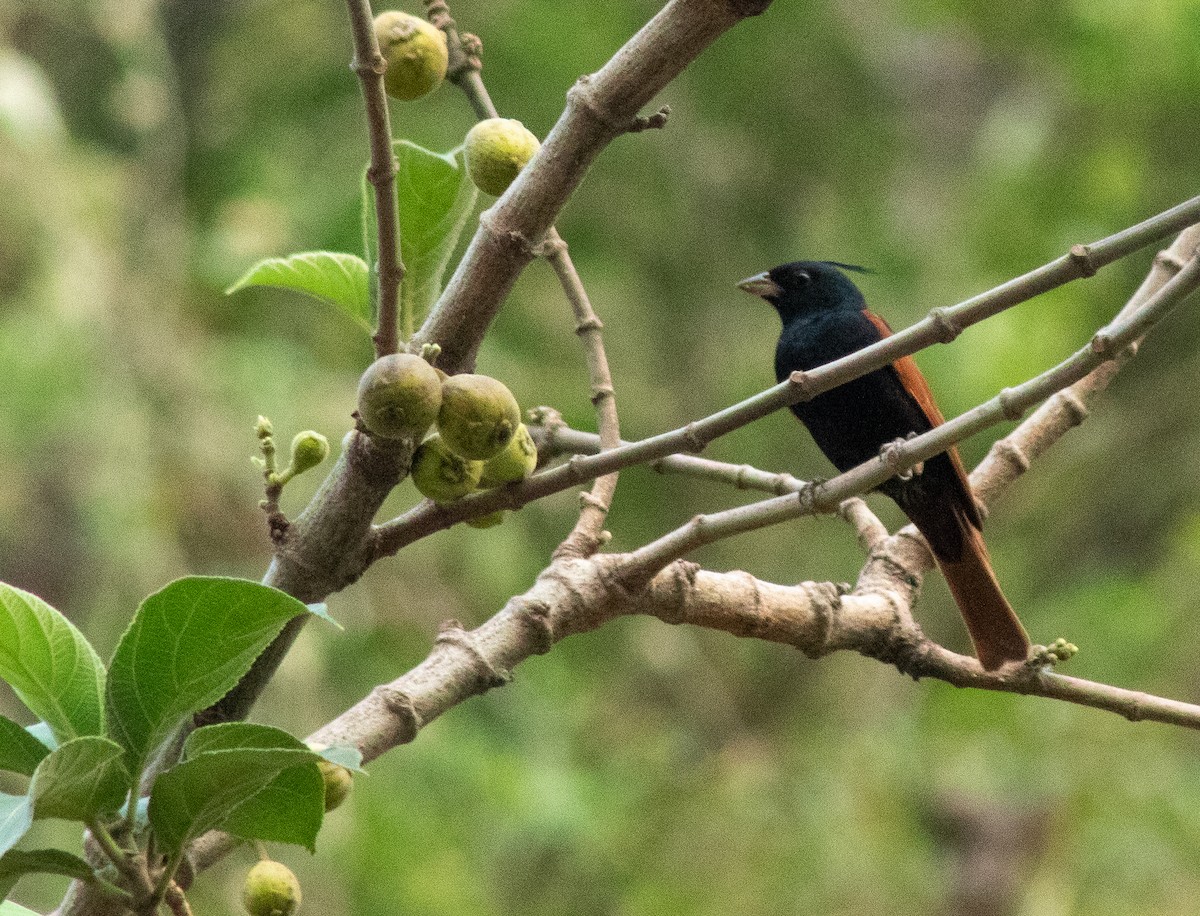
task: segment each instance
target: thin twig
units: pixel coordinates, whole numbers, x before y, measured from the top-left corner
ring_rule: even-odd
[[[455,20],[451,16],[446,0],[425,0],[429,22],[444,32],[447,38],[448,60],[447,78],[456,84],[465,94],[472,106],[478,119],[497,118],[498,113],[481,78],[482,63],[481,59],[482,45],[477,36],[459,33]]]
[[[573,311],[576,332],[583,343],[587,359],[591,391],[591,399],[596,411],[600,451],[616,448],[621,444],[614,385],[605,350],[602,331],[603,325],[593,308],[568,252],[568,247],[555,228],[551,226],[544,243],[545,257],[554,269]],[[554,558],[591,556],[603,543],[603,528],[617,484],[617,473],[597,477],[590,492],[581,496],[581,512],[576,526],[555,552]]]
[[[753,490],[779,495],[799,493],[810,484],[787,473],[775,473],[762,470],[747,464],[734,464],[688,455],[676,454],[651,462],[648,467],[661,474],[674,474],[712,481],[743,490]],[[572,429],[560,421],[551,425],[530,427],[540,450],[548,454],[597,454],[599,450],[599,435]],[[839,506],[837,514],[855,528],[864,549],[868,551],[888,534],[887,529],[860,498],[852,497]]]
[[[1074,245],[1069,253],[1018,278],[954,306],[933,310],[926,318],[884,340],[805,373],[793,373],[788,380],[704,418],[675,429],[592,456],[581,456],[559,466],[542,471],[519,484],[470,496],[449,505],[425,503],[374,529],[373,558],[390,556],[408,544],[464,520],[504,509],[519,509],[527,503],[570,488],[594,477],[682,452],[698,452],[715,439],[782,408],[811,398],[935,343],[951,341],[963,329],[1049,290],[1084,276],[1091,276],[1098,268],[1200,220],[1200,196],[1090,245]]]
[[[347,0],[354,47],[351,68],[359,78],[366,110],[371,162],[366,173],[375,193],[375,210],[378,240],[378,270],[374,271],[378,293],[378,318],[374,338],[376,356],[398,352],[399,347],[398,313],[400,284],[405,273],[400,257],[400,230],[395,180],[397,165],[393,151],[389,114],[383,76],[387,67],[376,38],[369,0]]]

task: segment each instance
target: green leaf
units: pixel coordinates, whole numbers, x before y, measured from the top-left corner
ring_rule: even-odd
[[[438,154],[405,140],[399,140],[393,146],[398,165],[396,180],[401,230],[401,255],[405,268],[401,289],[402,310],[411,317],[403,331],[405,337],[411,336],[414,324],[423,318],[440,294],[447,265],[474,208],[478,192],[466,174],[462,146],[446,154]]]
[[[41,916],[37,912],[26,908],[10,901],[0,902],[0,916]]]
[[[33,820],[33,807],[31,798],[27,795],[16,796],[0,793],[0,856],[8,851],[28,832]]]
[[[169,854],[177,853],[190,841],[208,830],[223,826],[235,811],[270,785],[281,772],[313,759],[311,752],[291,749],[251,749],[205,751],[162,773],[155,782],[150,795],[149,818],[155,833],[157,848]]]
[[[27,776],[31,775],[39,763],[51,750],[20,725],[0,715],[0,769],[20,773]]]
[[[93,871],[86,861],[71,853],[59,849],[21,850],[13,849],[0,856],[0,899],[6,898],[23,875],[33,873],[56,874],[80,880],[89,880],[93,878]],[[8,912],[4,906],[17,907],[12,912],[31,913],[13,904],[0,906],[0,916]]]
[[[208,752],[238,749],[286,749],[304,751],[312,751],[303,742],[286,731],[269,726],[242,722],[233,722],[201,727],[188,736],[183,749],[183,757],[187,759]]]
[[[251,286],[265,286],[293,290],[334,305],[371,334],[373,319],[370,302],[368,270],[366,262],[354,255],[336,252],[318,251],[294,254],[286,257],[264,259],[253,266],[225,291],[229,295]]]
[[[131,785],[131,778],[123,763],[124,748],[109,739],[92,736],[74,739],[65,743],[42,760],[34,772],[28,794],[33,799],[35,819],[58,818],[88,822],[100,815],[117,811],[125,800]]]
[[[323,780],[316,764],[318,755],[296,737],[276,728],[248,723],[226,723],[197,729],[183,746],[185,759],[216,751],[251,748],[296,750],[308,753],[308,762],[283,771],[261,791],[235,809],[221,829],[243,838],[297,844],[314,851],[316,836],[320,829],[324,814],[324,795]]]
[[[25,705],[48,724],[59,741],[85,735],[103,734],[103,706],[101,701],[105,677],[103,664],[83,635],[61,614],[41,599],[25,591],[0,583],[0,678],[8,682]]]
[[[288,619],[307,612],[304,604],[282,592],[249,580],[208,577],[193,577],[177,580],[145,600],[114,651],[106,700],[111,735],[127,749],[127,765],[131,774],[139,775],[149,754],[191,715],[222,698],[239,680]]]
[[[294,844],[315,852],[316,837],[322,826],[324,814],[324,780],[314,761],[282,771],[266,788],[234,810],[222,827],[224,831],[244,839]]]

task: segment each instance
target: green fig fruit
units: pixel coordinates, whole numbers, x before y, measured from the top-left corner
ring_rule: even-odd
[[[353,784],[353,774],[346,768],[323,758],[316,761],[324,782],[324,807],[327,812],[335,809],[341,805],[350,794]]]
[[[364,426],[375,436],[392,439],[408,438],[417,439],[424,435],[437,419],[442,403],[442,384],[435,369],[417,355],[400,353],[384,356],[374,362],[362,376],[358,389],[358,414]]]
[[[250,916],[290,916],[298,910],[302,899],[300,885],[294,873],[282,863],[270,860],[264,860],[257,863],[247,874],[243,887],[243,904]]]
[[[532,474],[537,464],[537,448],[526,426],[522,423],[503,450],[485,463],[479,486],[483,490],[522,480]]]
[[[423,443],[414,454],[410,474],[417,489],[424,496],[437,502],[451,502],[468,494],[477,488],[483,466],[481,461],[465,459],[449,449],[442,437],[435,435]]]
[[[425,20],[407,13],[392,10],[380,13],[374,20],[374,29],[381,53],[387,62],[384,82],[387,93],[400,100],[414,100],[429,93],[440,85],[446,75],[448,63],[448,48],[445,34]]]
[[[512,394],[504,384],[488,376],[473,374],[460,374],[448,378],[442,385],[442,402],[437,421],[439,431],[446,445],[457,454],[472,460],[486,460],[495,456],[507,446],[521,424],[520,408]]]
[[[520,121],[513,119],[491,118],[476,123],[466,135],[464,152],[467,172],[474,184],[482,191],[497,196],[502,194],[539,149],[540,142]]]

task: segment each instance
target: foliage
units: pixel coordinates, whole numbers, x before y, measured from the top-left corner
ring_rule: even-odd
[[[287,428],[348,429],[354,380],[370,358],[365,336],[287,293],[220,294],[251,262],[302,249],[358,250],[362,132],[342,8],[303,0],[274,11],[219,3],[125,10],[121,29],[99,3],[0,5],[6,87],[0,118],[0,350],[6,385],[0,404],[0,576],[71,610],[97,646],[114,646],[132,606],[164,581],[194,569],[258,576],[267,552],[245,430],[260,411]],[[1187,913],[1200,889],[1194,738],[1073,709],[906,683],[851,658],[812,664],[770,647],[633,620],[538,659],[512,688],[463,707],[404,752],[378,764],[320,859],[298,866],[314,911],[341,913],[780,912],[927,912],[938,907],[954,868],[932,812],[950,795],[1044,817],[1047,851],[1027,877],[1026,908],[1094,914]],[[868,296],[897,326],[1188,195],[1200,151],[1185,139],[1197,115],[1196,10],[1183,2],[991,6],[939,0],[900,4],[777,3],[768,14],[729,35],[665,94],[674,111],[667,131],[620,141],[599,160],[562,222],[577,263],[613,335],[625,430],[637,436],[682,424],[760,388],[770,379],[770,320],[730,287],[739,278],[802,253],[873,265]],[[991,517],[987,534],[1005,590],[1042,639],[1064,634],[1084,648],[1072,671],[1186,698],[1195,684],[1191,641],[1200,554],[1199,482],[1185,465],[1197,447],[1195,322],[1178,321],[1150,344],[1076,439],[1070,440]],[[308,633],[261,715],[301,735],[423,655],[440,619],[480,620],[529,583],[573,516],[572,499],[527,508],[491,532],[457,530],[373,572],[334,604],[347,634]],[[600,65],[655,4],[459,3],[454,14],[485,38],[488,82],[504,107],[544,137],[574,77]],[[1144,258],[1030,304],[919,358],[948,416],[1045,366],[1077,344],[1144,271]],[[568,319],[548,271],[527,271],[480,358],[526,405],[550,400],[580,427],[592,419]],[[706,548],[702,561],[787,582],[836,570],[851,579],[860,560],[848,535],[821,521]],[[622,476],[613,547],[627,546],[737,497],[637,469]],[[786,418],[771,419],[714,448],[712,456],[806,474],[826,473],[820,457]],[[471,117],[445,89],[411,107],[395,132],[433,150],[457,146]],[[90,655],[56,622],[80,705],[59,717],[29,706],[61,738],[96,737]],[[28,776],[48,756],[0,723],[5,768]],[[932,583],[922,622],[950,644],[957,638],[949,599]],[[50,904],[60,887],[29,882],[29,903]],[[380,873],[382,838],[405,853]],[[31,813],[18,794],[14,822]]]

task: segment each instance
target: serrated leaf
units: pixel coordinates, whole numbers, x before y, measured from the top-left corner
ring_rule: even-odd
[[[28,831],[33,821],[33,806],[29,795],[16,796],[0,793],[0,855],[9,851]]]
[[[476,203],[478,191],[466,175],[462,146],[446,154],[438,154],[401,139],[393,144],[398,166],[396,179],[401,231],[401,256],[406,270],[401,285],[401,299],[414,322],[419,322],[427,313],[441,292],[446,268]],[[410,336],[412,329],[407,328],[405,334]]]
[[[183,752],[184,760],[208,752],[237,749],[286,749],[313,752],[302,741],[284,730],[269,726],[242,722],[231,722],[197,728],[185,741]]]
[[[35,819],[56,818],[88,822],[100,815],[117,811],[124,802],[131,786],[131,778],[123,763],[124,749],[117,743],[105,738],[92,736],[74,739],[65,743],[42,760],[33,774],[28,793],[33,802]]]
[[[23,727],[0,715],[0,769],[20,773],[27,776],[31,775],[39,763],[51,750],[43,744]]]
[[[369,333],[372,329],[373,317],[370,303],[368,267],[364,260],[352,254],[323,251],[315,251],[262,260],[254,265],[225,291],[228,296],[251,286],[264,286],[292,290],[336,306]]]
[[[152,788],[149,806],[149,820],[154,831],[157,848],[168,854],[173,854],[202,833],[222,826],[238,808],[264,790],[282,772],[312,759],[312,752],[289,749],[236,749],[203,752],[160,774]]]
[[[315,842],[323,822],[324,812],[324,781],[315,761],[284,770],[260,792],[235,809],[220,829],[244,839],[295,844],[315,853]]]
[[[33,873],[56,874],[80,880],[88,880],[94,877],[93,871],[86,861],[71,853],[59,849],[19,850],[13,849],[0,856],[0,899],[6,898],[23,875]],[[17,907],[17,911],[28,913],[29,911]],[[0,906],[0,916],[7,911]]]
[[[95,651],[75,626],[51,606],[36,596],[0,582],[0,678],[8,682],[25,705],[47,723],[58,740],[63,741],[83,735],[103,734],[103,713],[104,667]]]
[[[248,723],[226,723],[197,729],[185,742],[184,757],[190,759],[201,754],[234,749],[285,749],[309,752],[309,762],[282,771],[261,791],[234,810],[221,828],[227,832],[246,839],[292,843],[313,850],[324,817],[324,790],[322,777],[316,765],[317,754],[297,738],[280,729]]]
[[[213,577],[191,577],[175,581],[143,602],[113,655],[106,699],[110,734],[127,749],[127,766],[131,774],[139,774],[149,754],[194,713],[216,702],[236,684],[270,641],[278,634],[287,620],[306,612],[305,605],[287,594],[253,581]]]

